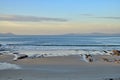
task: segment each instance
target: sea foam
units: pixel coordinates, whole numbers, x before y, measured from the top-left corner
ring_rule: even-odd
[[[13,69],[21,69],[21,67],[15,64],[12,64],[4,62],[2,63],[0,63],[0,70]]]

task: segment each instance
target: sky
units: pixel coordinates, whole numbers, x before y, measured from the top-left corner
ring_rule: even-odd
[[[120,33],[120,0],[0,0],[0,33],[11,33],[23,35],[52,35],[65,34],[69,34],[73,33],[75,34],[94,33],[102,33],[113,34]]]

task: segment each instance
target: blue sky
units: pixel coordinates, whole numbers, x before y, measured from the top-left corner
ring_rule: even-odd
[[[99,31],[99,28],[102,33],[116,33],[120,32],[116,30],[120,29],[120,9],[120,0],[0,0],[0,13],[1,17],[0,23],[3,25],[0,25],[1,29],[0,32],[10,32],[18,34],[56,34],[73,33],[90,33]],[[38,28],[30,26],[33,30],[31,31],[27,28],[29,27],[23,27],[24,26],[34,25],[35,23],[37,27]],[[17,32],[15,31],[18,25],[22,27],[25,28],[25,30],[17,30]],[[14,20],[9,18],[6,19],[6,15],[7,17],[9,16],[14,17]],[[14,29],[12,30],[6,30],[7,27],[12,28]],[[48,27],[49,26],[52,26],[50,30]],[[90,26],[92,27],[89,29],[86,28]],[[39,30],[43,32],[40,33],[38,32]],[[102,31],[104,27],[105,29],[106,30]],[[9,24],[9,26],[4,24]],[[22,20],[23,18],[24,16],[24,20]],[[45,19],[43,20],[42,20],[44,17]],[[57,18],[57,22],[55,21]],[[61,28],[65,28],[65,30],[63,29]],[[33,20],[34,17],[34,22]],[[30,19],[32,20],[27,20]],[[43,21],[42,23],[41,20]],[[60,21],[63,20],[62,22]],[[48,24],[48,26],[47,25],[45,24]],[[44,28],[42,27],[45,26]],[[79,29],[80,31],[77,30]],[[38,19],[39,17],[39,21]]]
[[[120,14],[120,7],[119,3],[120,5],[120,0],[35,0],[37,1],[33,0],[23,0],[25,1],[17,0],[1,0],[0,3],[0,9],[1,7],[0,13],[7,14],[14,14],[31,15],[44,16],[48,16],[52,17],[56,16],[65,17],[63,16],[71,17],[68,15],[74,15],[87,14],[91,14],[101,16],[119,16]]]

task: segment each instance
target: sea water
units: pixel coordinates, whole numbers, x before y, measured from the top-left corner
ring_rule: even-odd
[[[21,67],[15,64],[7,63],[6,62],[2,63],[0,61],[0,70],[13,69],[21,69]]]
[[[114,49],[120,49],[120,36],[75,36],[57,35],[52,35],[46,36],[48,35],[42,36],[35,35],[31,36],[29,35],[25,36],[26,35],[22,36],[0,37],[0,43],[1,47],[5,47],[6,49],[4,50],[12,52],[17,52],[26,54],[30,55],[37,54],[46,54],[48,56],[57,56],[74,55],[87,53],[94,54],[105,54],[104,50],[105,51],[110,51]]]

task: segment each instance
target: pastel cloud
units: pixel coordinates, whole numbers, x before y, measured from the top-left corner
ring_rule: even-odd
[[[0,15],[0,21],[12,21],[25,22],[38,22],[45,21],[49,22],[47,21],[51,22],[49,21],[58,22],[65,22],[69,20],[61,18],[57,18],[43,17],[31,16],[17,15]]]
[[[92,14],[87,13],[81,14],[80,15],[84,17],[95,18],[108,19],[116,19],[116,20],[120,19],[120,17],[118,16],[97,16]]]
[[[120,19],[120,17],[117,17],[109,16],[107,17],[94,17],[97,18],[108,19]]]
[[[113,21],[115,22],[111,21],[101,20],[97,21],[96,19],[96,21],[86,22],[85,23],[81,21],[77,22],[74,22],[66,20],[67,19],[55,18],[45,18],[32,16],[28,16],[12,15],[0,15],[0,32],[5,33],[5,32],[7,33],[11,32],[9,33],[22,34],[32,34],[30,35],[37,34],[44,34],[42,35],[47,34],[47,35],[50,34],[58,34],[75,33],[95,33],[93,32],[102,33],[119,33],[120,28],[120,24],[119,21]],[[83,14],[83,16],[85,16],[89,18],[93,18],[94,20],[94,18],[99,19],[99,18],[108,19],[106,18],[110,19],[115,18],[117,17],[99,17],[92,15],[90,17],[90,14]],[[67,22],[65,21],[69,21]]]

